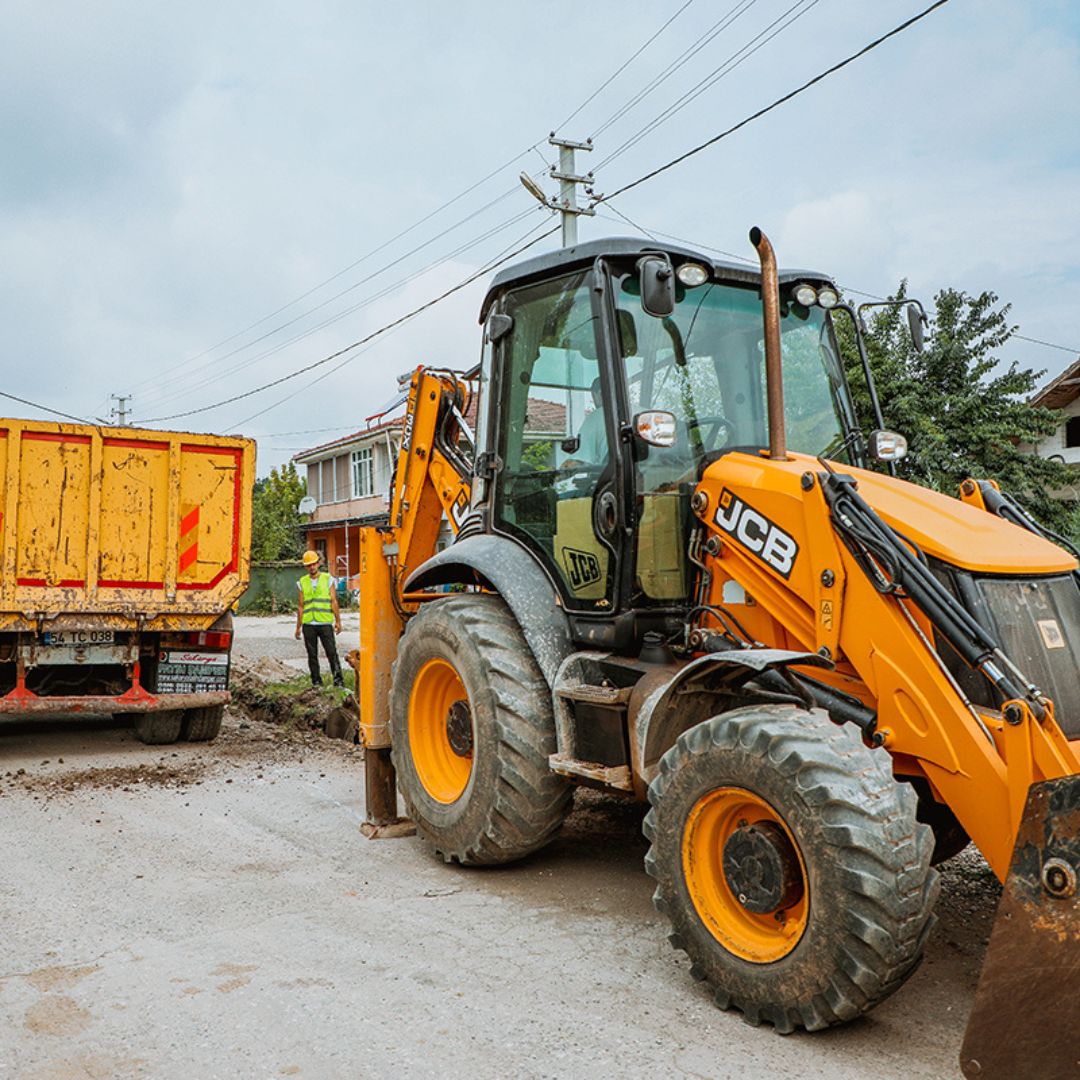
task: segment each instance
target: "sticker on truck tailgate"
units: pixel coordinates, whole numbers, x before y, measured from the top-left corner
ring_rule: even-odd
[[[228,653],[220,652],[206,652],[175,650],[170,650],[161,654],[160,660],[165,663],[172,664],[186,664],[202,666],[228,666]]]
[[[159,655],[155,688],[158,693],[201,693],[226,690],[228,686],[228,653],[221,652],[215,653],[184,650],[162,650]]]
[[[111,629],[78,629],[74,630],[50,631],[44,633],[43,637],[45,645],[82,645],[113,644],[115,639],[115,632]]]

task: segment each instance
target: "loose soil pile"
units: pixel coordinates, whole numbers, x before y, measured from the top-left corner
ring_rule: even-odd
[[[89,765],[77,748],[83,728],[76,720],[71,727],[71,753],[65,746],[64,755],[31,763],[23,758],[18,768],[0,769],[0,797],[25,793],[48,803],[87,789],[137,794],[152,789],[172,789],[180,795],[204,783],[219,780],[239,766],[254,769],[259,776],[275,767],[317,762],[321,758],[360,758],[362,751],[354,742],[358,718],[355,696],[332,688],[318,689],[306,685],[307,677],[271,658],[252,660],[234,653],[230,679],[233,701],[226,711],[220,736],[210,743],[180,743],[161,747],[141,746],[130,736],[117,745],[121,757],[138,760],[118,761],[114,754],[97,766]]]

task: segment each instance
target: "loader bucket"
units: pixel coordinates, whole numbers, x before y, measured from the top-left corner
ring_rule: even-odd
[[[1080,1078],[1080,806],[1080,774],[1031,785],[961,1053],[960,1064],[965,1077],[983,1080],[1060,1080]]]

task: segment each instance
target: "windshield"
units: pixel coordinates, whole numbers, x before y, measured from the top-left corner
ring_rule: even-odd
[[[699,467],[706,456],[725,449],[768,447],[762,308],[757,288],[711,283],[692,288],[679,287],[675,312],[668,318],[655,318],[642,312],[637,275],[625,275],[616,285],[619,331],[632,414],[649,409],[668,410],[677,418],[676,452]],[[787,445],[792,451],[845,458],[845,436],[854,428],[846,385],[823,310],[787,301],[780,306]]]

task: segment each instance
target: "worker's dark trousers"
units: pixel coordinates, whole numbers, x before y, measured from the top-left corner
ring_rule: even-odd
[[[337,651],[333,623],[307,623],[302,626],[303,638],[306,649],[312,683],[315,686],[322,686],[322,680],[318,655],[318,644],[321,640],[331,671],[334,684],[338,686],[344,685]]]

